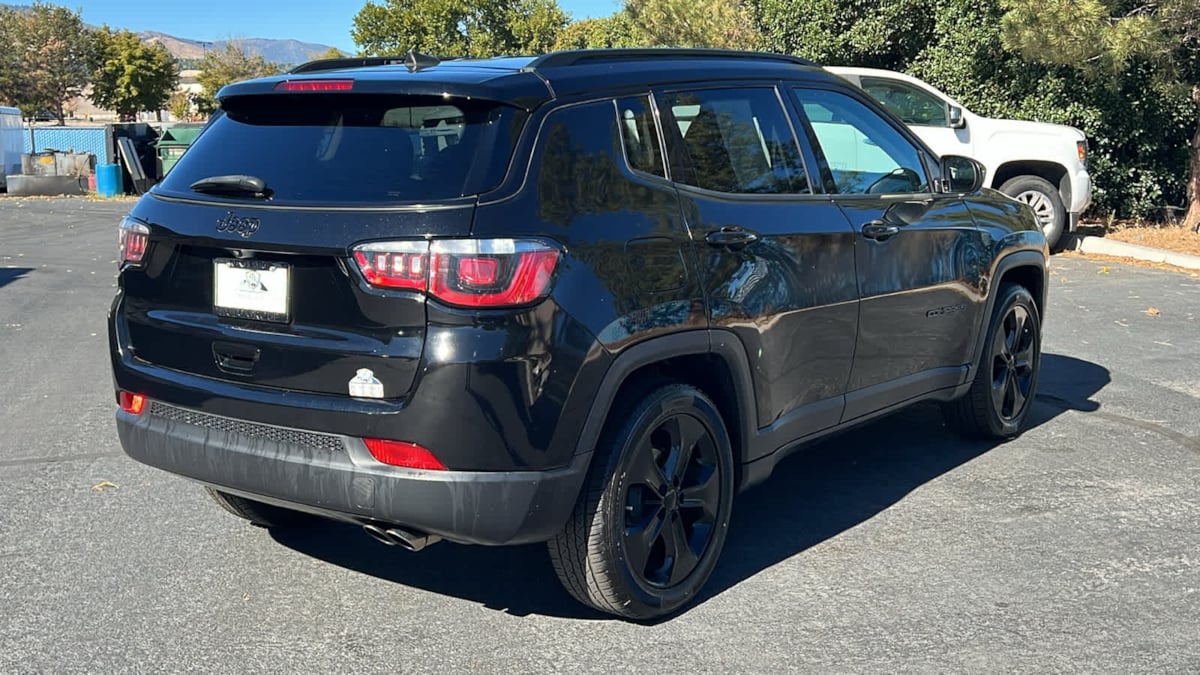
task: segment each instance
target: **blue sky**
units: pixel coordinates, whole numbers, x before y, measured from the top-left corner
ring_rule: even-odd
[[[302,41],[332,45],[347,51],[355,50],[350,35],[353,16],[364,6],[366,0],[297,0],[293,2],[256,0],[194,0],[188,3],[177,0],[160,0],[156,2],[133,2],[127,0],[77,0],[78,6],[69,1],[53,2],[72,8],[82,6],[82,17],[87,23],[141,31],[155,30],[182,38],[211,41],[229,38],[294,38]],[[559,0],[560,6],[577,18],[610,15],[618,6],[617,0]],[[12,4],[25,4],[24,0],[8,0]]]

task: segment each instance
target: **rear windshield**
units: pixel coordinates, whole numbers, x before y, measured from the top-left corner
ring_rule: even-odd
[[[501,182],[526,114],[518,109],[489,101],[421,96],[305,94],[252,96],[226,100],[222,111],[155,189],[165,194],[204,198],[189,188],[195,181],[221,175],[251,175],[264,180],[273,201],[297,204],[416,202],[448,199],[485,192]]]

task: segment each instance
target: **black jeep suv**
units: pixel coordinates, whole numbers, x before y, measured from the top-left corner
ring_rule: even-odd
[[[1032,211],[994,192],[980,191],[982,168],[965,157],[938,157],[862,92],[808,61],[780,55],[698,50],[598,50],[490,60],[439,61],[425,56],[314,62],[288,74],[229,85],[219,95],[221,111],[163,181],[121,223],[120,289],[111,308],[110,335],[121,443],[134,459],[202,482],[221,507],[262,526],[298,526],[317,516],[356,523],[378,540],[416,550],[440,539],[488,545],[546,542],[557,574],[572,596],[601,610],[632,618],[663,616],[693,599],[710,575],[725,541],[735,493],[767,478],[776,464],[803,443],[923,400],[943,401],[949,422],[967,432],[1001,439],[1020,433],[1035,394],[1046,287],[1046,243]]]

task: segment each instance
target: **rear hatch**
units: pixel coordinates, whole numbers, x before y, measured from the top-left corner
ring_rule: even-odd
[[[125,266],[121,278],[127,346],[136,360],[205,377],[305,392],[348,395],[351,380],[357,378],[360,395],[400,398],[410,391],[423,349],[426,325],[425,294],[403,288],[382,288],[368,284],[350,249],[365,242],[468,236],[477,195],[501,183],[525,114],[515,107],[474,98],[320,92],[242,96],[222,101],[223,110],[149,196],[140,201],[123,228],[148,232],[143,260]],[[416,275],[420,260],[402,258]],[[401,265],[401,258],[392,255],[387,264]]]

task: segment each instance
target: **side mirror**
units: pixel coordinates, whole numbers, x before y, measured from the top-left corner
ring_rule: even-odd
[[[966,128],[967,124],[964,114],[964,111],[961,107],[950,105],[948,109],[948,114],[949,126],[954,129],[962,129]]]
[[[962,156],[948,155],[941,158],[940,163],[941,177],[940,184],[942,192],[959,194],[977,192],[983,187],[986,175],[986,169],[981,163],[974,159]]]

